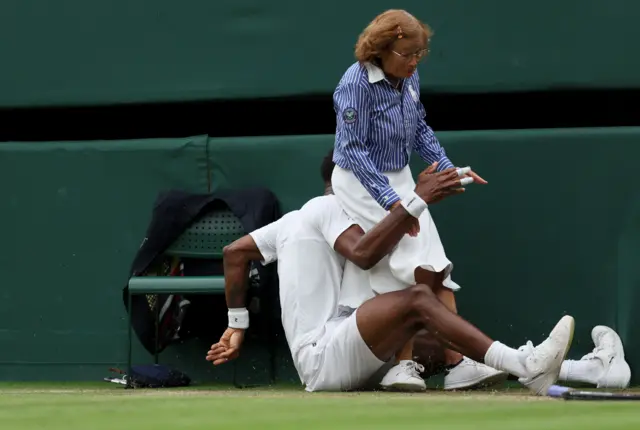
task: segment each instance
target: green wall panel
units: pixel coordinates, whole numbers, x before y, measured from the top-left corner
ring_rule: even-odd
[[[127,141],[42,143],[0,143],[0,188],[3,196],[0,205],[3,251],[0,255],[0,270],[3,274],[2,300],[0,306],[0,379],[70,379],[106,376],[107,367],[126,362],[126,323],[121,291],[127,280],[129,267],[144,235],[157,193],[163,189],[177,187],[199,192],[207,192],[206,154],[206,136],[192,138]],[[139,347],[136,354],[140,359],[149,360]]]
[[[421,68],[423,87],[432,91],[491,92],[556,88],[627,88],[640,86],[640,57],[636,54],[640,31],[636,22],[640,4],[631,0],[554,1],[542,0],[536,2],[445,0],[425,2],[415,0],[354,2],[329,1],[315,2],[240,0],[232,2],[191,1],[187,2],[124,0],[69,0],[61,3],[42,0],[4,0],[0,5],[0,55],[4,62],[0,72],[0,106],[92,105],[135,102],[263,97],[332,92],[344,70],[353,62],[353,47],[361,30],[375,15],[391,7],[405,8],[431,25],[435,31],[431,56]]]

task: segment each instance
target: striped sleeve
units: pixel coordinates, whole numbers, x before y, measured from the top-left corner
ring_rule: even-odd
[[[421,116],[418,120],[418,124],[414,141],[413,148],[419,155],[422,159],[430,165],[437,161],[439,163],[437,168],[438,172],[455,166],[453,164],[447,157],[444,149],[440,144],[432,129],[427,125],[424,116],[424,109],[422,105],[419,101],[419,111],[422,110]]]
[[[398,194],[391,188],[388,178],[382,174],[370,158],[367,143],[368,126],[370,121],[370,97],[366,88],[353,82],[339,86],[334,94],[334,103],[337,119],[336,148],[345,159],[350,169],[359,181],[374,199],[384,208],[388,210],[394,203],[400,200]]]
[[[418,97],[417,105],[418,115],[418,123],[415,138],[413,142],[413,148],[425,162],[430,165],[437,161],[439,163],[437,168],[438,172],[455,166],[447,157],[444,149],[440,144],[432,129],[427,124],[425,119],[426,113],[423,105],[419,99],[420,83],[420,79],[417,71],[413,78]]]

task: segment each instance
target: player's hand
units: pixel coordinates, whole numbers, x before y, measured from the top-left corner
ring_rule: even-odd
[[[213,362],[214,365],[220,365],[238,357],[240,349],[244,339],[245,330],[241,329],[227,328],[220,339],[218,343],[212,345],[206,356],[206,360]]]
[[[409,230],[407,234],[412,237],[417,237],[420,231],[420,226],[419,219],[417,218],[413,220],[412,219],[413,223]]]
[[[416,186],[415,191],[427,204],[431,204],[436,203],[449,196],[463,193],[465,191],[462,180],[467,178],[459,176],[458,169],[454,168],[450,168],[440,172],[436,172],[437,161],[420,173]],[[471,182],[467,179],[464,183]],[[471,174],[470,170],[465,174]]]

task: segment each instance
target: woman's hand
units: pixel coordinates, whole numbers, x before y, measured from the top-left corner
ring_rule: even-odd
[[[483,184],[487,184],[488,182],[481,177],[476,173],[472,171],[471,171],[464,176],[469,177],[473,179],[474,181],[474,183]]]

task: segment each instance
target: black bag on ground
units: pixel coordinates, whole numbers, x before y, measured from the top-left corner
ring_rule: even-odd
[[[175,368],[166,365],[158,364],[140,365],[132,366],[131,375],[126,375],[122,370],[113,368],[109,370],[123,374],[124,379],[129,381],[132,388],[164,388],[189,386],[191,382],[190,377]]]

